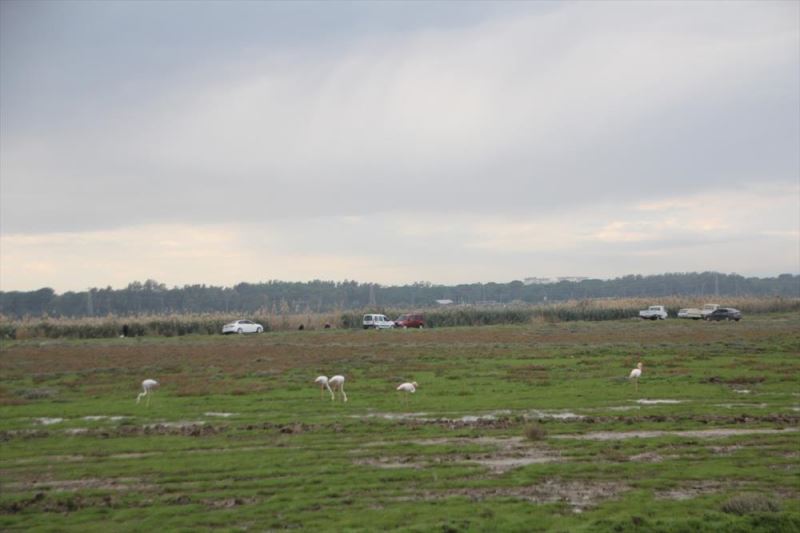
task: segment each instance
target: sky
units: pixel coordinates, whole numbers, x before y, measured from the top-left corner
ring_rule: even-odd
[[[406,2],[22,1],[0,1],[0,290],[82,290],[154,279],[169,286],[269,281],[352,280],[384,284],[504,282],[532,277],[584,276],[596,278],[710,270],[756,277],[800,272],[800,3],[791,1]]]

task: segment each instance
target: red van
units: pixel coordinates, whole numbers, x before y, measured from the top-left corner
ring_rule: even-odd
[[[396,327],[407,328],[423,328],[425,324],[424,323],[424,318],[422,314],[405,314],[398,317],[395,321],[394,320]]]

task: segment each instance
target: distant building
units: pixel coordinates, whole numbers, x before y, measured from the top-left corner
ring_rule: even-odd
[[[441,300],[436,300],[436,303],[440,305],[449,305],[453,304],[453,300],[449,299],[439,299]]]
[[[553,284],[561,282],[572,282],[577,283],[589,279],[588,277],[574,276],[566,276],[568,277],[548,278],[532,277],[528,277],[523,279],[523,283],[526,285],[538,285]]]
[[[550,278],[528,277],[529,278],[524,278],[523,283],[526,285],[538,285],[555,283],[557,280]]]

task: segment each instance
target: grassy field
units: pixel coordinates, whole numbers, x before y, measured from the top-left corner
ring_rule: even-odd
[[[762,314],[735,324],[680,321],[535,322],[530,325],[383,331],[333,330],[277,332],[245,337],[201,336],[76,340],[5,340],[0,351],[0,530],[109,531],[228,529],[272,530],[553,531],[800,531],[800,314]],[[348,403],[322,397],[311,381],[319,374],[345,374]],[[134,403],[144,377],[162,382],[150,405]],[[419,382],[418,393],[401,399],[393,388],[406,379]],[[638,391],[625,377],[640,359],[645,367]]]

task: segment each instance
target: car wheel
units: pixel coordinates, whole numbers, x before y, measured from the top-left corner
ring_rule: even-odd
[[[420,325],[419,324],[418,329],[423,329],[424,327],[424,325]]]
[[[261,334],[263,332],[263,328],[259,327],[256,330],[256,332],[257,334]]]
[[[243,330],[240,328],[238,329],[237,330],[237,334],[241,335],[243,334]]]

